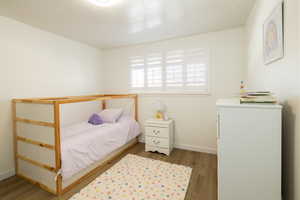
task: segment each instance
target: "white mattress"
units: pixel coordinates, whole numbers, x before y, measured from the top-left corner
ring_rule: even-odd
[[[126,116],[119,119],[117,123],[111,124],[106,123],[102,125],[95,126],[85,122],[62,128],[61,133],[61,143],[62,165],[62,175],[63,179],[67,179],[76,173],[87,167],[97,161],[101,160],[110,153],[118,148],[122,146],[132,139],[140,134],[140,128],[138,123],[131,117]]]

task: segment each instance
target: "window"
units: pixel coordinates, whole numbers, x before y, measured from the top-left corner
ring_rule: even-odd
[[[130,87],[133,92],[151,93],[152,92],[173,93],[184,92],[208,93],[209,87],[209,54],[207,50],[203,49],[192,49],[190,50],[179,50],[142,56],[138,56],[129,58],[131,77]]]

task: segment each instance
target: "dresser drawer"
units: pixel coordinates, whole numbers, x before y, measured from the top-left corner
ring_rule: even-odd
[[[146,136],[160,137],[163,138],[169,138],[169,130],[168,128],[154,127],[149,126],[147,127],[146,128]]]
[[[151,146],[164,147],[169,148],[169,139],[168,139],[153,137],[146,136],[146,144]]]

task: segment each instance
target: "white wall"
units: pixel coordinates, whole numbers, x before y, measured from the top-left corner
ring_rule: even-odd
[[[33,28],[29,26],[4,17],[0,17],[0,58],[1,62],[0,69],[0,129],[0,179],[13,174],[13,156],[10,99],[15,98],[49,96],[62,96],[98,93],[102,90],[101,72],[101,52],[98,50],[77,42],[72,41],[56,35]]]
[[[144,95],[140,96],[139,107],[139,118],[142,125],[145,120],[152,117],[152,103],[157,99],[161,99],[167,106],[169,117],[175,119],[176,128],[175,141],[177,147],[185,148],[199,151],[216,152],[216,112],[215,103],[218,98],[229,97],[239,92],[239,85],[244,76],[246,60],[245,59],[244,32],[243,27],[219,32],[203,34],[185,38],[169,40],[155,43],[141,45],[107,50],[103,51],[104,65],[104,73],[105,91],[110,92],[127,92],[129,81],[128,57],[143,53],[156,52],[189,48],[206,48],[210,49],[211,55],[211,95]]]
[[[284,105],[284,111],[283,115],[284,119],[283,126],[283,189],[285,200],[299,200],[300,198],[300,139],[300,98],[300,82],[299,51],[300,45],[298,27],[300,22],[298,22],[300,9],[298,4],[299,0],[285,0],[285,55],[283,59],[266,66],[263,63],[263,51],[262,47],[263,41],[263,24],[266,18],[270,15],[272,11],[281,1],[279,0],[258,0],[248,20],[247,26],[248,62],[248,80],[247,84],[249,88],[263,90],[270,90],[276,93],[281,101]]]

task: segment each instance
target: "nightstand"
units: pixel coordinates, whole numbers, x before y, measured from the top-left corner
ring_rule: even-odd
[[[160,120],[147,120],[145,124],[145,140],[146,146],[145,144],[146,151],[149,151],[154,152],[156,151],[167,155],[171,155],[170,154],[173,148],[174,142],[174,121],[172,120],[164,120],[166,121]]]

